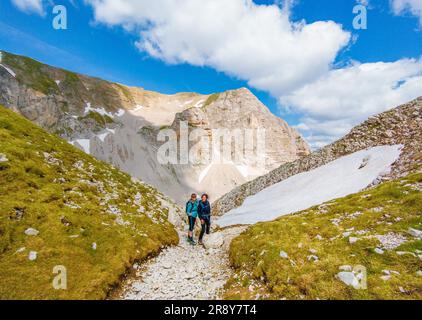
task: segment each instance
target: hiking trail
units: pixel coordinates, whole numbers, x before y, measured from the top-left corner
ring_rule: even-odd
[[[126,300],[189,300],[198,299],[203,300],[218,299],[221,290],[232,273],[228,259],[228,251],[231,240],[245,229],[244,227],[234,227],[213,233],[205,238],[205,248],[199,245],[193,246],[187,242],[185,232],[179,231],[180,242],[178,246],[166,248],[156,257],[141,265],[134,264],[135,275],[130,277],[123,282],[121,291],[116,298]]]

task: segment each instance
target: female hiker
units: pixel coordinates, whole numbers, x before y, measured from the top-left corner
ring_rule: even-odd
[[[199,239],[199,244],[203,246],[203,237],[205,233],[210,235],[211,219],[211,207],[209,202],[208,199],[209,198],[207,194],[203,194],[199,203],[198,208],[198,215],[201,221],[202,228],[201,231]]]
[[[188,216],[189,231],[188,234],[188,240],[191,244],[195,245],[196,243],[193,238],[193,234],[196,223],[196,220],[198,216],[198,203],[197,196],[196,194],[192,194],[190,199],[186,204],[186,212]]]

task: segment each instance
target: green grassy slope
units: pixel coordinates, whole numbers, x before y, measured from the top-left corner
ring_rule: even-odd
[[[129,176],[104,163],[98,161],[55,136],[49,134],[18,115],[0,106],[0,299],[98,299],[105,298],[109,290],[132,263],[158,253],[161,247],[178,243],[178,235],[167,219],[168,209],[162,208],[160,200],[155,189],[132,180]],[[68,276],[67,290],[54,290],[53,285],[53,268],[58,265],[66,266]],[[37,236],[29,236],[24,233],[29,228],[33,228],[40,232]],[[28,257],[31,251],[37,252],[37,259],[31,262]]]
[[[236,268],[236,275],[228,282],[225,295],[226,299],[246,299],[250,298],[285,299],[422,299],[422,276],[417,274],[422,268],[422,242],[408,233],[409,228],[422,230],[422,173],[417,173],[400,180],[381,185],[374,189],[333,201],[290,216],[283,217],[273,222],[261,223],[251,227],[232,242],[230,253],[231,264]],[[341,271],[339,267],[349,266],[353,268],[360,265],[367,269],[367,290],[357,290],[341,282],[336,276]],[[382,244],[376,236],[384,236]],[[282,251],[287,254],[289,258],[282,258]],[[353,238],[360,239],[353,243]]]

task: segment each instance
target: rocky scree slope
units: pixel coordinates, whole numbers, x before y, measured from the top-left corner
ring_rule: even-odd
[[[293,161],[309,153],[309,147],[296,131],[288,126],[284,121],[276,117],[247,89],[234,90],[219,94],[203,95],[192,93],[181,93],[173,95],[166,95],[138,88],[126,86],[48,66],[26,57],[14,55],[3,51],[0,57],[0,103],[24,116],[49,131],[58,135],[99,159],[110,163],[130,174],[154,186],[180,203],[193,191],[207,191],[214,200],[238,186],[277,167],[283,163]],[[201,128],[210,133],[213,128],[242,129],[255,129],[259,127],[267,129],[266,142],[266,164],[264,168],[257,167],[253,159],[247,157],[240,163],[214,164],[211,169],[208,164],[160,164],[157,159],[157,150],[164,143],[157,141],[158,132],[163,129],[177,129],[180,120],[188,120],[190,132],[196,128]],[[217,175],[222,182],[217,184],[209,184],[211,175]]]
[[[56,136],[48,133],[21,116],[1,106],[0,108],[0,299],[104,299],[110,290],[133,263],[157,254],[165,247],[178,244],[178,233],[168,219],[183,213],[179,207],[153,188],[84,153]],[[56,290],[53,286],[54,266],[65,266],[67,274],[67,290]]]
[[[314,153],[290,163],[284,164],[267,174],[245,184],[233,190],[219,199],[214,203],[213,214],[221,215],[241,205],[246,198],[292,176],[317,168],[341,157],[368,148],[385,145],[404,145],[399,161],[393,164],[391,173],[379,178],[379,182],[403,176],[422,165],[422,97],[415,100],[391,110],[373,117],[353,129],[350,133],[340,140]]]

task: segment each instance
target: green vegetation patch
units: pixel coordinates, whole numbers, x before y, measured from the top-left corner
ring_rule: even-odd
[[[76,73],[69,71],[63,70],[65,77],[63,83],[63,84],[65,87],[76,88],[82,83],[79,77]]]
[[[37,91],[38,91],[47,95],[50,94],[58,93],[59,89],[55,81],[51,79],[47,71],[47,67],[43,64],[35,60],[26,57],[14,55],[3,51],[2,56],[3,63],[12,68],[12,70],[16,72],[18,81]]]
[[[108,124],[114,123],[114,121],[110,116],[106,115],[102,115],[97,112],[91,111],[85,116],[77,118],[81,121],[89,119],[93,120],[99,125],[103,127],[104,127]]]
[[[206,101],[203,106],[203,108],[205,108],[210,105],[216,101],[217,101],[220,96],[219,92],[214,94],[210,95]]]
[[[422,299],[422,277],[416,273],[422,269],[421,255],[422,242],[408,233],[409,228],[422,230],[422,196],[421,192],[422,174],[418,173],[399,180],[383,184],[373,189],[330,202],[293,215],[283,217],[273,222],[260,223],[251,227],[232,242],[230,250],[230,260],[237,273],[227,282],[225,295],[227,299],[252,299],[256,298],[275,299],[413,299],[418,300]],[[338,273],[361,266],[366,269],[367,279],[367,290],[359,290],[347,285],[338,279]]]
[[[161,205],[160,194],[152,187],[131,180],[131,177],[75,148],[63,140],[42,130],[27,120],[7,109],[0,107],[0,200],[0,299],[103,299],[132,264],[156,254],[164,247],[178,243],[178,235],[167,219],[168,209]],[[67,290],[57,290],[53,288],[54,266],[64,266],[67,271]],[[24,232],[32,228],[40,233],[32,237]],[[31,252],[36,254],[36,260],[30,261]]]
[[[133,101],[133,99],[132,95],[128,89],[128,88],[120,84],[117,84],[116,82],[116,84],[122,92],[126,98],[130,101]]]

